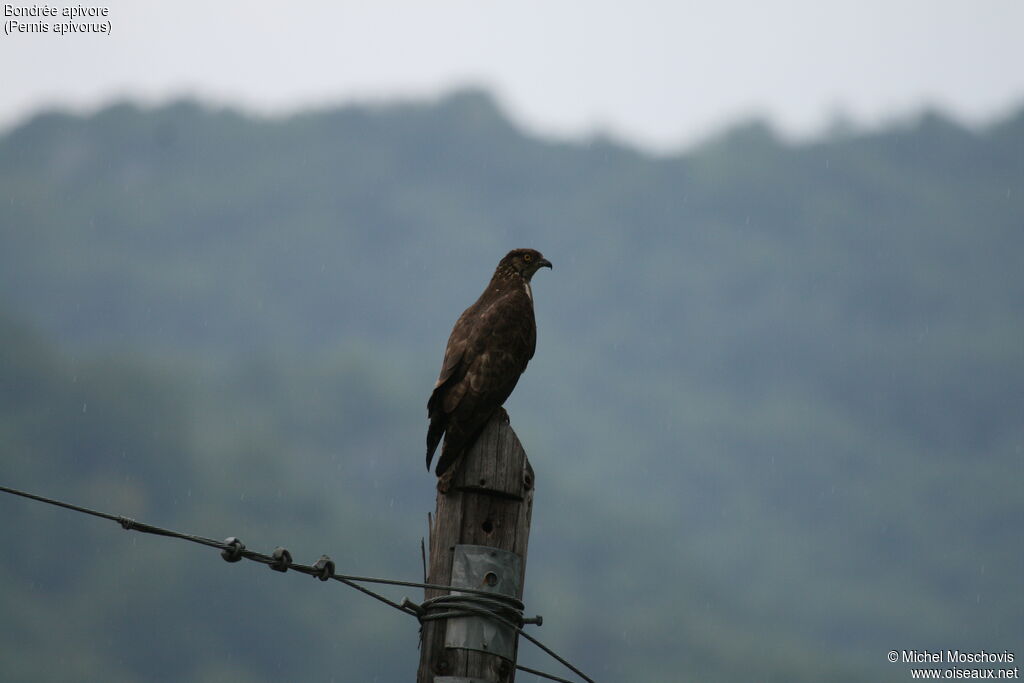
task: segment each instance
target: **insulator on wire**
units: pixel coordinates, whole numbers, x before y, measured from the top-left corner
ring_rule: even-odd
[[[330,557],[324,554],[317,561],[312,568],[318,572],[314,575],[322,581],[327,581],[335,574],[335,563]]]
[[[286,572],[292,563],[292,557],[289,551],[283,547],[276,547],[272,554],[274,562],[269,565],[271,569],[281,572]]]
[[[223,542],[232,547],[221,550],[221,557],[226,561],[230,563],[238,562],[242,557],[242,553],[245,549],[245,545],[237,537],[229,537]]]

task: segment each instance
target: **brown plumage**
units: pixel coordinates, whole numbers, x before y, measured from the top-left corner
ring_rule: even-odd
[[[445,439],[435,471],[440,478],[470,448],[495,411],[499,409],[511,393],[535,351],[536,329],[530,280],[540,267],[553,267],[539,252],[531,249],[517,249],[509,252],[500,262],[488,286],[473,305],[466,309],[456,322],[448,341],[441,370],[427,406],[430,423],[427,434],[426,464],[429,471],[433,454],[443,434]]]

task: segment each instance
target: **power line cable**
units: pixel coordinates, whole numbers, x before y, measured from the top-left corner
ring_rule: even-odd
[[[592,679],[548,647],[522,629],[525,624],[542,625],[543,617],[523,618],[523,603],[515,598],[491,592],[468,588],[456,588],[439,584],[340,574],[335,571],[335,562],[324,554],[313,566],[294,562],[289,551],[283,547],[278,547],[269,555],[250,550],[236,537],[230,537],[222,541],[156,526],[125,517],[69,503],[55,499],[0,485],[0,491],[115,522],[127,530],[184,540],[221,550],[221,558],[231,563],[246,559],[267,565],[272,569],[282,572],[290,570],[315,577],[323,581],[336,580],[421,621],[468,616],[482,616],[499,622],[515,631],[588,683],[595,683]],[[368,583],[449,591],[458,591],[459,595],[445,595],[425,600],[419,605],[406,598],[398,603],[359,584]],[[571,681],[516,664],[516,669],[552,680],[567,683]]]
[[[543,678],[561,683],[576,683],[569,679],[562,678],[558,676],[517,664],[516,668],[524,672]]]

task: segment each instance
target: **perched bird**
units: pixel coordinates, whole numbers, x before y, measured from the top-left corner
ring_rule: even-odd
[[[426,466],[429,471],[432,458],[443,434],[444,441],[435,471],[439,478],[449,472],[443,483],[451,480],[452,466],[468,451],[492,416],[508,398],[535,351],[536,327],[530,281],[539,268],[553,266],[540,252],[532,249],[514,249],[501,259],[490,282],[475,303],[464,311],[455,324],[448,341],[440,373],[427,404],[430,423],[427,434]]]

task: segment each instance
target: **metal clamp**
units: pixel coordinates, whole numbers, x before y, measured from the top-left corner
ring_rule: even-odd
[[[491,547],[471,545],[455,545],[451,578],[452,589],[468,588],[490,592],[516,600],[521,591],[521,558],[513,552]],[[517,634],[514,629],[492,618],[482,615],[450,617],[447,621],[445,640],[445,647],[482,651],[514,661]],[[454,589],[451,596],[466,595]]]

